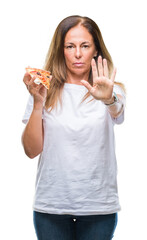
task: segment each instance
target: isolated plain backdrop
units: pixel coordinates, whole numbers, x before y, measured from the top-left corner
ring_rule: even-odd
[[[26,66],[42,68],[47,51],[56,26],[62,19],[70,15],[77,14],[90,17],[99,25],[106,45],[112,57],[117,70],[116,80],[121,81],[125,84],[127,92],[127,97],[125,119],[124,125],[115,126],[116,142],[116,151],[118,162],[118,184],[121,207],[118,224],[114,239],[117,240],[147,240],[147,234],[146,228],[147,202],[147,143],[146,139],[147,131],[147,117],[146,113],[147,105],[146,97],[147,85],[146,63],[147,49],[146,45],[147,41],[146,24],[147,18],[145,1],[126,0],[122,1],[116,0],[96,0],[90,1],[76,0],[70,1],[66,0],[58,1],[43,0],[7,1],[1,2],[0,25],[0,64],[1,68],[0,81],[0,144],[1,148],[0,153],[0,239],[5,240],[15,239],[16,240],[36,240],[33,224],[32,215],[32,206],[34,193],[37,164],[37,158],[31,160],[25,156],[21,143],[21,136],[24,126],[21,121],[26,105],[28,97],[28,93],[22,81]]]

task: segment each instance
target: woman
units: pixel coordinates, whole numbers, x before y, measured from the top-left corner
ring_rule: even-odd
[[[52,72],[52,79],[50,83],[50,88],[47,92],[43,85],[35,85],[34,80],[27,72],[24,77],[24,82],[31,95],[26,110],[23,120],[27,124],[22,136],[22,141],[26,155],[32,159],[40,154],[36,182],[36,187],[34,203],[34,224],[37,236],[39,240],[70,240],[74,239],[79,240],[110,240],[113,236],[117,221],[117,213],[120,209],[117,190],[116,163],[113,128],[115,123],[119,124],[123,122],[124,116],[124,96],[123,85],[115,82],[115,78],[116,70],[113,66],[111,57],[104,43],[100,30],[94,21],[87,17],[75,16],[71,16],[64,19],[58,26],[53,37],[46,60],[44,69]]]

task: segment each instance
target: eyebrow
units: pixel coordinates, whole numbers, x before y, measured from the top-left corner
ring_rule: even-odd
[[[80,44],[90,44],[90,42],[89,41],[85,41]],[[67,42],[64,44],[75,44],[72,42]]]

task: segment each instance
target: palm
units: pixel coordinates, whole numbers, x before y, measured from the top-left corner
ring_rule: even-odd
[[[106,59],[104,59],[102,63],[102,57],[99,57],[98,60],[98,70],[96,66],[95,60],[92,60],[92,64],[93,82],[93,86],[90,85],[87,81],[83,80],[82,81],[83,85],[88,89],[90,93],[94,98],[98,100],[107,101],[111,99],[112,97],[113,88],[116,71],[116,69],[114,69],[112,74],[111,79],[109,79],[109,75],[107,63]]]

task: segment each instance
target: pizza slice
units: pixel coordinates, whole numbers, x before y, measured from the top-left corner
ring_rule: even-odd
[[[28,67],[27,69],[26,67],[26,71],[32,76],[30,77],[35,77],[37,78],[33,81],[37,84],[41,84],[40,83],[44,85],[47,89],[49,89],[51,77],[51,73],[49,71],[41,70],[43,69],[32,68]]]

